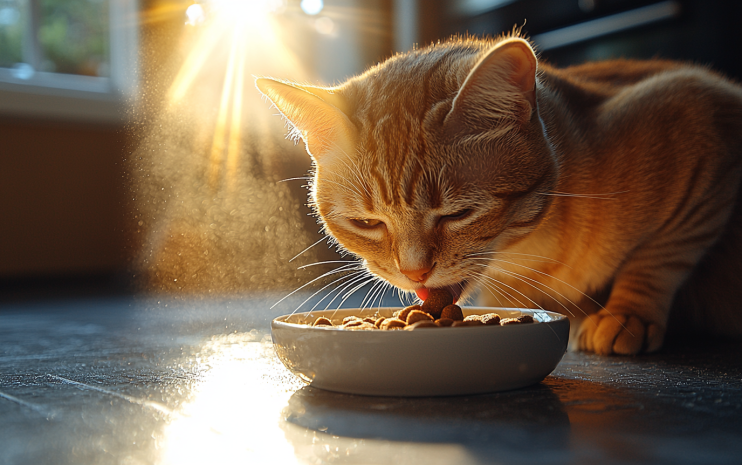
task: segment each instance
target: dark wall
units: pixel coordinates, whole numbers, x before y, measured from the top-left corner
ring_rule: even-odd
[[[679,6],[680,12],[676,17],[606,35],[572,45],[540,51],[542,58],[555,65],[566,66],[587,61],[614,58],[663,58],[683,60],[710,66],[736,79],[742,79],[742,63],[739,59],[739,52],[742,48],[742,36],[739,32],[739,21],[742,16],[742,2],[727,0],[676,0],[672,3]],[[495,35],[510,31],[516,26],[522,26],[523,33],[533,38],[539,34],[653,5],[668,3],[661,0],[517,0],[498,8],[476,14],[462,15],[450,14],[456,0],[433,0],[437,8],[428,8],[420,13],[423,22],[421,43],[427,43],[456,34]]]
[[[0,140],[2,144],[0,162],[0,278],[57,274],[97,273],[123,269],[126,260],[124,243],[125,175],[122,162],[126,145],[122,127],[32,120],[5,117],[0,120]]]

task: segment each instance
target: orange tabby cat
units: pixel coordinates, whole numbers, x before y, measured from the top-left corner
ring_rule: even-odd
[[[741,293],[742,212],[736,203],[742,165],[742,89],[706,69],[667,61],[614,61],[557,69],[539,62],[528,41],[517,37],[486,40],[460,39],[399,55],[334,88],[309,87],[270,79],[258,79],[255,84],[293,126],[294,136],[302,138],[316,165],[310,197],[326,229],[346,250],[362,258],[367,269],[395,286],[424,298],[431,288],[447,287],[463,300],[479,288],[481,304],[544,308],[574,315],[572,347],[601,354],[632,354],[661,348],[673,305],[683,323],[719,333],[742,334],[742,312],[736,310]]]

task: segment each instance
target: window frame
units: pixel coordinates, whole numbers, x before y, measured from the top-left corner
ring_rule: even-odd
[[[136,102],[138,83],[138,35],[139,0],[109,0],[110,75],[106,77],[96,77],[46,72],[37,72],[29,79],[25,80],[15,77],[11,68],[0,68],[0,116],[17,116],[118,123],[128,120],[126,107]],[[37,0],[29,0],[33,3]]]

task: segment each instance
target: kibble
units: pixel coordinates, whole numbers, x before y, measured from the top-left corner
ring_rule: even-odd
[[[380,329],[385,330],[397,329],[401,329],[406,326],[406,322],[398,318],[388,318],[383,321],[380,326]]]
[[[480,319],[480,321],[486,325],[499,325],[501,320],[500,316],[494,313],[488,313],[490,314],[483,315]]]
[[[454,303],[454,298],[448,290],[443,288],[433,288],[435,289],[430,289],[428,297],[422,305],[422,310],[430,314],[434,319],[438,319],[441,317],[441,313],[444,308]]]
[[[377,315],[362,317],[353,315],[343,318],[342,323],[334,323],[329,318],[319,317],[312,323],[306,323],[319,327],[332,327],[353,330],[414,330],[420,328],[487,326],[506,326],[510,325],[534,323],[534,318],[530,315],[522,315],[518,317],[503,318],[496,313],[476,314],[464,317],[462,308],[453,303],[453,297],[447,289],[431,289],[428,297],[422,305],[414,305],[406,307],[393,313],[393,317],[385,317]]]
[[[533,323],[534,321],[533,317],[529,315],[525,315],[515,318],[505,318],[500,321],[500,325],[503,326],[517,324],[524,324]]]
[[[327,318],[323,317],[318,317],[313,324],[313,326],[333,326],[332,322]]]
[[[450,319],[455,321],[459,321],[464,320],[462,309],[458,305],[452,304],[447,306],[442,309],[441,314],[439,318],[445,318]]]
[[[422,321],[429,321],[433,322],[434,320],[432,316],[427,313],[420,310],[411,310],[407,316],[406,321],[407,325],[411,325],[417,322]]]
[[[357,327],[355,326],[360,326],[365,323],[364,321],[360,319],[355,319],[357,320],[350,320],[346,322],[345,321],[342,327],[346,328]]]
[[[361,324],[346,326],[345,325],[345,329],[352,330],[380,330],[374,324],[367,322],[362,322]]]
[[[438,328],[438,327],[433,320],[420,320],[412,324],[409,324],[403,328],[405,330],[412,330],[430,328]]]
[[[454,322],[455,321],[449,318],[441,318],[437,320],[435,320],[435,324],[440,327],[446,327],[451,326]]]
[[[393,315],[401,320],[406,321],[409,314],[413,311],[417,310],[421,310],[423,308],[419,305],[413,305],[405,308],[397,312]]]
[[[480,326],[484,326],[484,324],[481,320],[477,319],[472,319],[470,320],[454,321],[451,326],[454,327]]]

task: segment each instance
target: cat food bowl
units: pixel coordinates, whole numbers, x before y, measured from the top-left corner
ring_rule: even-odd
[[[343,393],[385,396],[439,396],[475,394],[515,389],[538,383],[554,370],[566,351],[569,334],[569,320],[565,316],[547,311],[475,307],[463,308],[464,315],[495,313],[506,319],[531,314],[536,323],[504,326],[453,327],[386,331],[376,330],[356,331],[334,327],[310,327],[319,316],[339,323],[347,316],[391,316],[396,309],[389,308],[365,310],[353,309],[319,311],[282,316],[272,320],[272,336],[277,356],[291,372],[314,387]]]

